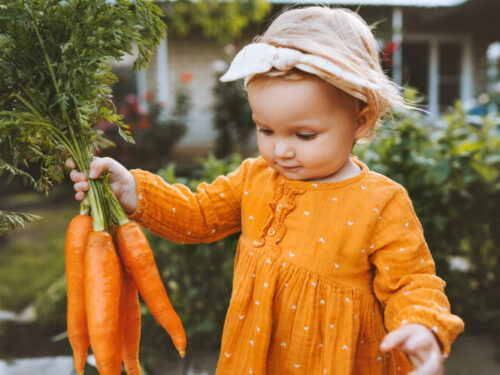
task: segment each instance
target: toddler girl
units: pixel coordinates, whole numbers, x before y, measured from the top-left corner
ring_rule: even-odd
[[[241,230],[234,268],[233,290],[224,328],[217,374],[237,375],[330,374],[342,375],[383,374],[443,374],[443,357],[449,353],[451,343],[463,328],[461,319],[450,313],[448,300],[443,291],[445,283],[435,275],[434,263],[406,190],[394,181],[370,170],[359,159],[349,157],[356,140],[372,138],[377,123],[394,105],[403,104],[398,90],[381,70],[375,39],[366,23],[354,12],[339,8],[309,7],[286,11],[274,21],[258,42],[248,45],[236,57],[222,81],[244,78],[257,131],[260,157],[248,159],[233,173],[199,185],[195,194],[181,184],[169,185],[158,176],[142,170],[129,171],[111,158],[97,158],[92,162],[89,177],[94,179],[105,169],[109,170],[111,187],[131,219],[136,220],[149,230],[170,240],[186,243],[212,242]],[[84,174],[74,170],[70,173],[80,201],[88,187]]]

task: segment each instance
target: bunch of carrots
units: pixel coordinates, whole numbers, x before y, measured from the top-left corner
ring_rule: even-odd
[[[114,107],[110,85],[118,80],[111,70],[111,62],[136,53],[133,71],[145,68],[165,35],[162,10],[150,0],[70,0],[2,0],[0,7],[0,127],[3,155],[10,155],[7,161],[0,160],[10,170],[33,182],[47,192],[52,183],[63,181],[62,164],[70,156],[80,171],[88,174],[94,151],[110,145],[97,126],[103,120],[116,125],[120,135],[127,141],[134,142],[130,130]],[[138,292],[157,321],[167,330],[181,356],[185,353],[186,337],[180,320],[173,309],[160,278],[150,246],[138,224],[130,221],[111,190],[106,175],[90,181],[86,207],[72,220],[67,231],[66,260],[68,305],[67,318],[69,339],[74,352],[76,372],[82,374],[90,345],[101,375],[120,375],[123,361],[128,374],[140,374],[138,359],[141,319]],[[37,181],[24,169],[30,161],[40,166],[40,177]]]
[[[74,366],[77,373],[82,375],[90,345],[94,354],[100,375],[112,375],[121,374],[122,362],[128,375],[140,374],[139,351],[141,324],[141,314],[138,291],[154,317],[170,336],[181,357],[185,355],[186,337],[181,321],[172,306],[156,266],[152,251],[142,230],[136,222],[129,221],[122,210],[120,217],[120,225],[115,227],[114,238],[109,232],[102,230],[95,231],[91,215],[81,214],[72,219],[67,231],[65,250],[67,289],[67,328],[69,340],[73,350]]]

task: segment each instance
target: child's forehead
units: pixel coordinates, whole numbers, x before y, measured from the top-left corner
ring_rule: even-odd
[[[254,121],[261,125],[276,123],[304,124],[311,121],[328,122],[323,120],[346,116],[350,118],[358,113],[352,103],[355,99],[329,83],[313,75],[303,75],[300,80],[290,80],[285,77],[261,77],[248,85],[248,97],[252,111]]]
[[[249,98],[253,96],[258,96],[264,93],[269,93],[272,95],[278,95],[283,94],[289,96],[294,94],[306,101],[312,96],[314,100],[326,100],[334,106],[338,106],[359,109],[364,105],[361,101],[315,75],[304,72],[297,69],[293,69],[285,74],[262,74],[255,77],[250,80],[247,87],[249,95]]]

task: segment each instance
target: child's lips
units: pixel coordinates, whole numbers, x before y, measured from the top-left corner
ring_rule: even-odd
[[[286,166],[280,165],[281,168],[286,171],[293,171],[297,170],[302,167],[300,165],[290,166]]]

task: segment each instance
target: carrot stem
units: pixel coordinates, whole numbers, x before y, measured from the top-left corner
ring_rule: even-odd
[[[80,215],[88,215],[90,210],[90,203],[87,195],[82,201],[80,204]]]
[[[129,220],[127,215],[113,192],[108,184],[106,184],[102,187],[104,187],[106,197],[107,197],[112,216],[115,222],[120,226],[130,221]]]

